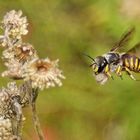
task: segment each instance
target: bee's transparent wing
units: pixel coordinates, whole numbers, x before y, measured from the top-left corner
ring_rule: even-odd
[[[115,44],[111,50],[109,51],[113,52],[111,51],[116,51],[121,47],[122,47],[127,44],[130,39],[131,39],[133,34],[135,30],[134,26],[133,28],[132,28],[122,36],[120,40],[116,43]]]
[[[138,43],[133,47],[129,50],[127,52],[128,54],[132,54],[138,57],[140,57],[140,42]]]

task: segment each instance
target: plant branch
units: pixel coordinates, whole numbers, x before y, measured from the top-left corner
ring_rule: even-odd
[[[21,140],[21,136],[22,124],[22,115],[23,117],[22,112],[22,108],[20,104],[19,105],[19,101],[18,97],[14,97],[13,102],[13,109],[16,115],[16,120],[13,122],[15,122],[15,126],[13,127],[15,135],[17,136],[17,140]]]
[[[33,89],[31,95],[31,107],[32,111],[33,119],[34,126],[38,135],[39,139],[40,140],[45,140],[44,137],[40,124],[36,109],[36,101],[38,94],[38,89]]]

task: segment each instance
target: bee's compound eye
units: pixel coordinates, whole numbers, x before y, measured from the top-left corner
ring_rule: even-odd
[[[95,64],[93,64],[92,67],[93,71],[96,72],[98,71],[98,66]]]

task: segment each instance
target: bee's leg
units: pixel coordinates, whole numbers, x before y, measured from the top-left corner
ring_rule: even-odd
[[[114,80],[113,76],[110,74],[109,69],[109,65],[106,65],[105,70],[105,72],[107,76],[112,78]]]
[[[108,72],[106,72],[107,76],[108,76],[113,79],[111,80],[114,80],[114,77]]]
[[[133,75],[132,74],[130,70],[126,67],[125,68],[125,69],[127,73],[130,77],[131,79],[137,81]]]
[[[123,81],[122,74],[122,67],[123,66],[119,65],[116,70],[115,72]]]

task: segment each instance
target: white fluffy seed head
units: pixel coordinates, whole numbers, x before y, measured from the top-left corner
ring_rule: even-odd
[[[20,11],[11,10],[13,11],[7,12],[2,21],[2,28],[7,31],[8,36],[11,36],[9,37],[20,39],[21,37],[21,35],[26,35],[28,33],[27,26],[28,26],[27,19],[26,17],[22,17],[22,13],[21,9]]]
[[[24,68],[24,72],[22,73],[24,73],[25,81],[31,80],[32,82],[32,87],[34,88],[38,88],[42,89],[46,88],[53,87],[56,85],[61,86],[62,84],[61,80],[59,79],[63,79],[66,78],[62,75],[62,71],[58,68],[58,60],[54,61],[52,61],[48,58],[44,59],[35,59],[32,61],[28,63],[27,64]]]

